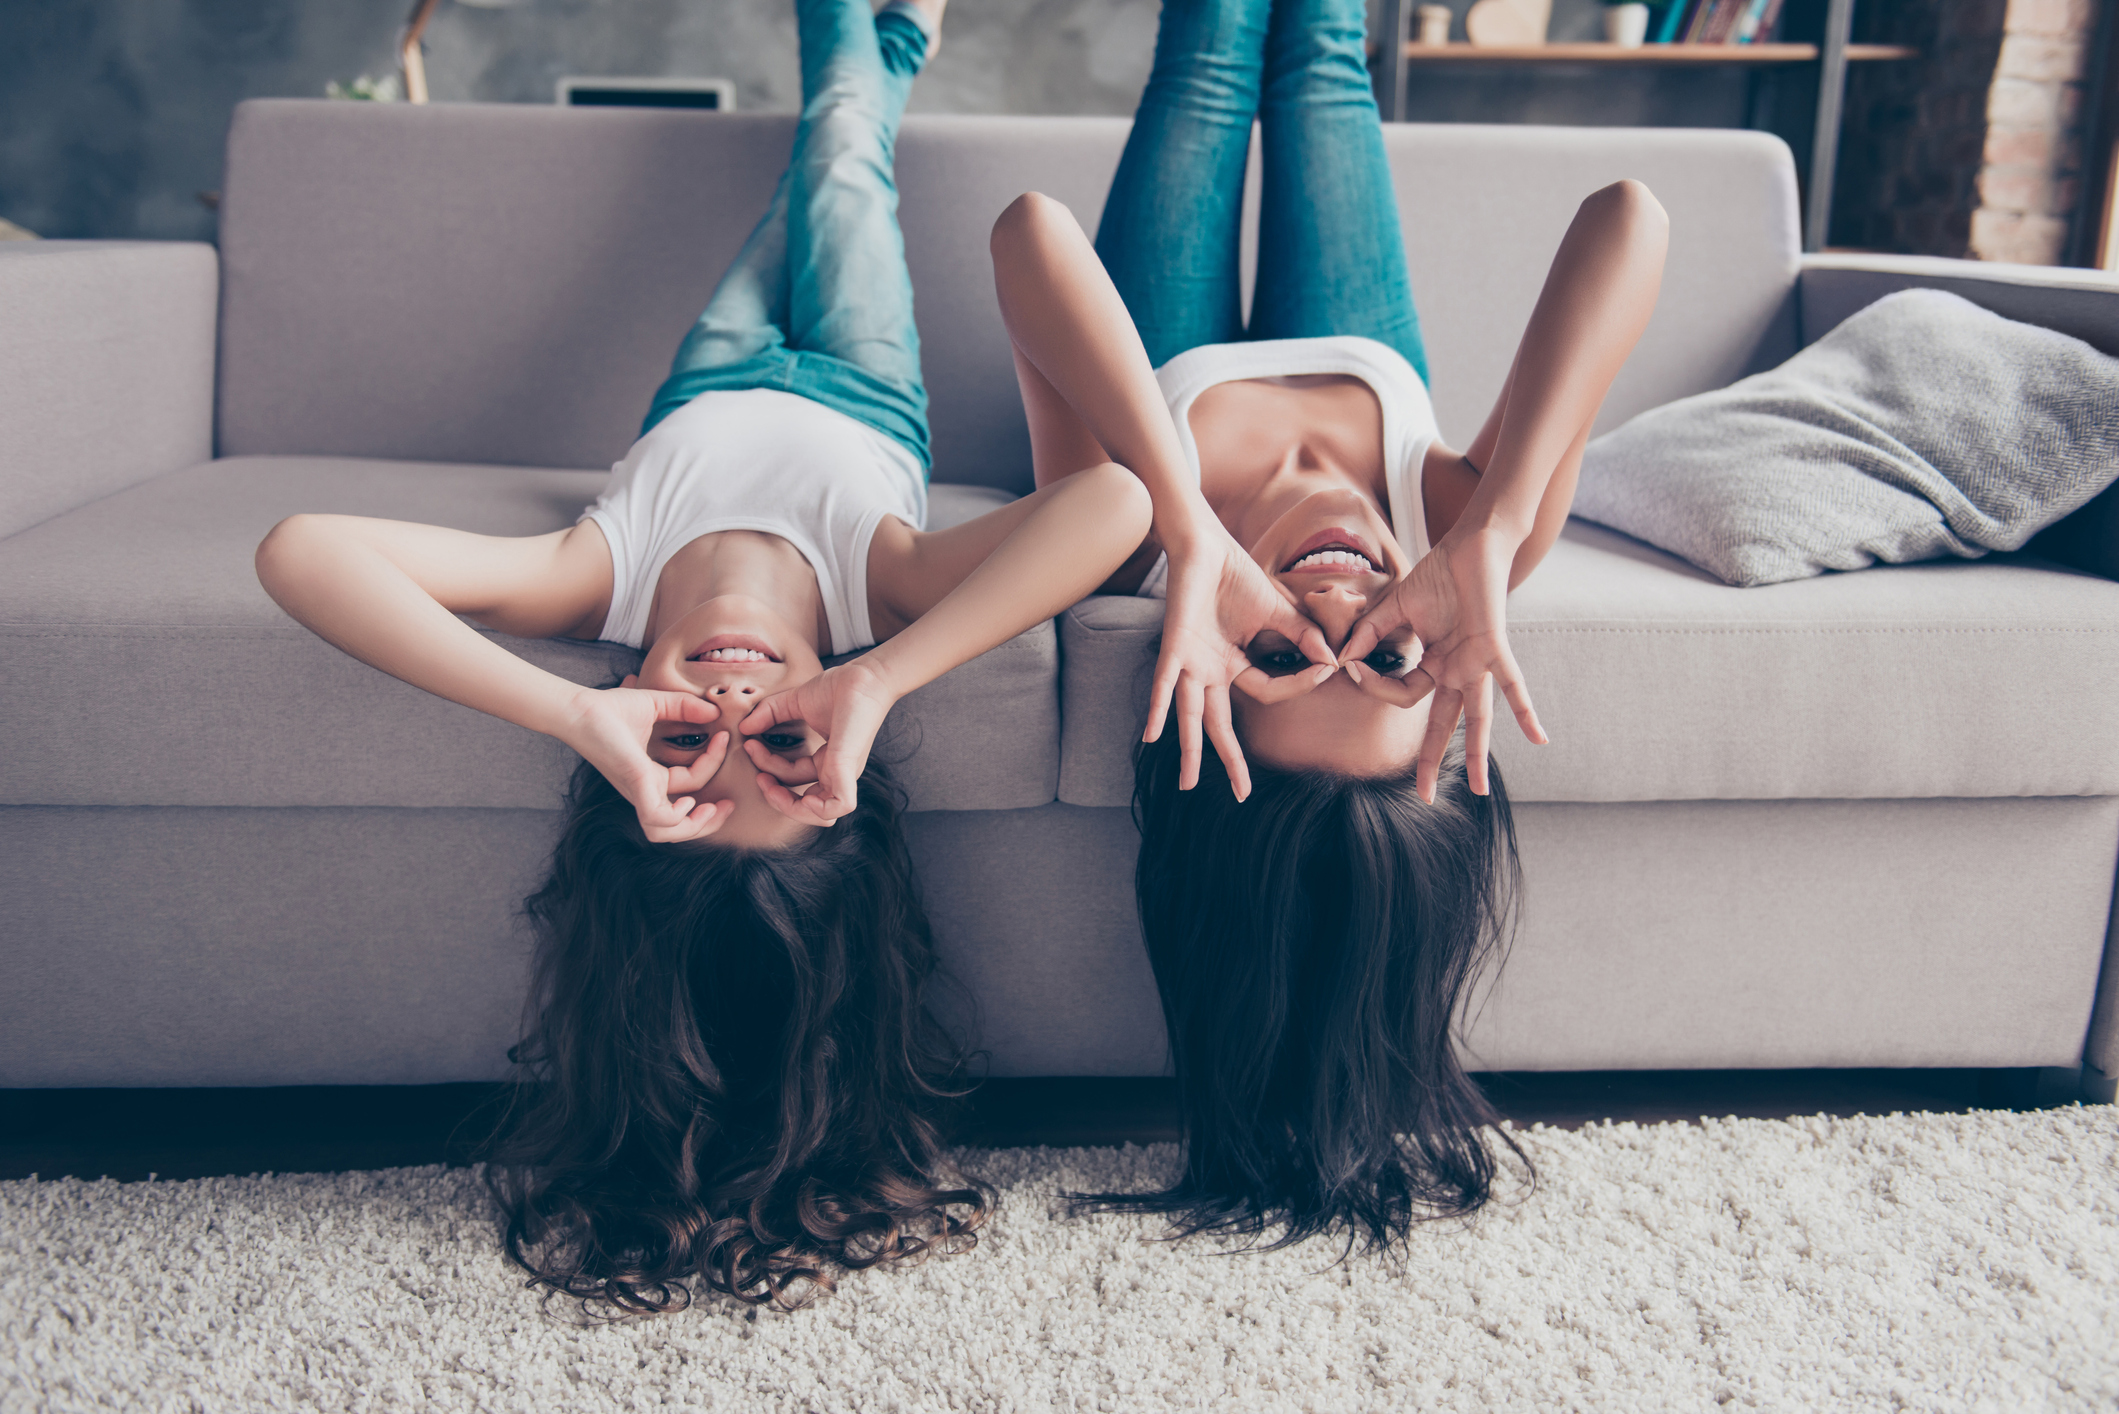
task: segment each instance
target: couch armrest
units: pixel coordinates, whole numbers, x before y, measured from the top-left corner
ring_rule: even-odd
[[[1806,347],[1854,313],[1886,295],[1908,288],[1934,288],[1953,293],[2006,318],[2050,328],[2080,339],[2107,354],[2119,355],[2119,274],[2083,269],[2021,265],[1930,257],[1871,254],[1818,254],[1803,256],[1799,279],[1802,342]]]
[[[212,455],[219,261],[212,246],[200,243],[13,241],[0,243],[0,440],[0,536],[11,535],[80,505]]]

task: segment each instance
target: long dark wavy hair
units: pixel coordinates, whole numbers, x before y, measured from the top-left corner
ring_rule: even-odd
[[[539,944],[515,1096],[489,1154],[488,1180],[505,1214],[505,1250],[538,1287],[583,1300],[584,1312],[621,1317],[682,1309],[700,1285],[747,1303],[794,1307],[831,1288],[835,1272],[910,1261],[972,1246],[991,1205],[990,1190],[949,1170],[937,1117],[967,1086],[964,1060],[923,1004],[936,970],[932,938],[900,827],[902,798],[883,762],[871,761],[853,813],[794,849],[774,852],[648,844],[631,805],[591,766],[576,770],[548,879],[526,904]]]
[[[1346,1251],[1400,1245],[1419,1221],[1470,1214],[1487,1202],[1498,1168],[1490,1133],[1528,1169],[1528,1162],[1460,1063],[1451,1040],[1465,988],[1509,938],[1519,877],[1513,821],[1498,767],[1490,766],[1491,796],[1469,792],[1460,737],[1444,761],[1434,806],[1419,800],[1411,771],[1374,778],[1252,767],[1253,794],[1239,804],[1213,752],[1207,752],[1196,789],[1180,792],[1177,734],[1168,733],[1137,756],[1134,814],[1142,836],[1135,887],[1146,944],[1162,998],[1180,1098],[1184,1168],[1171,1186],[1153,1193],[1085,1195],[1091,1207],[1167,1214],[1177,1235],[1213,1232],[1276,1248],[1325,1232],[1344,1236]]]

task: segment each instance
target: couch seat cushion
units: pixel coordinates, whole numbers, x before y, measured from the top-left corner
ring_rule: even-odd
[[[2119,794],[2119,720],[2111,693],[2119,678],[2119,584],[2018,556],[1881,568],[1757,588],[1731,588],[1675,558],[1610,531],[1573,521],[1545,563],[1510,600],[1511,641],[1553,745],[1530,747],[1503,712],[1493,746],[1514,798],[1527,801],[2058,796]],[[1060,620],[1065,720],[1059,799],[1078,805],[1120,805],[1130,800],[1132,742],[1138,735],[1162,605],[1149,600],[1097,599],[1078,605]]]
[[[345,656],[285,617],[255,581],[253,548],[278,519],[304,509],[423,520],[491,534],[537,534],[569,524],[601,487],[606,473],[314,457],[239,457],[171,472],[0,541],[0,716],[9,724],[9,750],[0,760],[0,805],[553,807],[575,758],[556,742],[416,690]],[[1014,809],[1053,801],[1058,762],[1057,637],[1048,622],[905,699],[885,740],[916,809]],[[575,682],[598,683],[631,669],[639,655],[619,645],[494,637],[528,659]],[[930,519],[940,524],[983,509],[1002,494],[937,485]]]

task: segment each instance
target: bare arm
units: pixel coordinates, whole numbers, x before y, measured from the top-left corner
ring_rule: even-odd
[[[1181,745],[1180,786],[1195,784],[1203,736],[1216,746],[1239,797],[1248,792],[1248,780],[1227,697],[1232,686],[1269,701],[1310,689],[1334,668],[1323,634],[1282,595],[1215,517],[1186,461],[1138,331],[1087,237],[1065,206],[1034,192],[1011,204],[994,226],[991,244],[999,304],[1013,342],[1040,483],[1064,476],[1086,457],[1102,452],[1137,476],[1151,497],[1153,534],[1170,559],[1168,599],[1144,740],[1156,740],[1174,705]],[[1313,673],[1274,679],[1250,665],[1244,649],[1267,628],[1280,633],[1320,665]]]
[[[657,720],[705,723],[719,716],[715,708],[690,694],[590,690],[517,658],[456,616],[470,613],[497,630],[532,636],[590,631],[611,591],[609,548],[592,522],[546,536],[515,539],[479,536],[438,527],[344,516],[300,515],[282,522],[261,543],[255,557],[260,582],[289,615],[355,658],[427,691],[565,742],[598,767],[635,805],[651,840],[693,838],[717,828],[728,812],[669,796],[701,787],[726,751],[726,742],[686,768],[667,769],[648,758],[643,747]]]
[[[1429,523],[1438,541],[1456,530],[1496,533],[1514,542],[1509,587],[1519,585],[1550,550],[1566,520],[1586,443],[1602,402],[1654,312],[1668,241],[1668,217],[1644,184],[1629,180],[1601,189],[1583,202],[1556,254],[1504,385],[1484,425],[1467,449],[1454,487],[1429,485],[1430,506],[1443,514]]]
[[[486,537],[433,526],[346,516],[298,515],[280,523],[259,546],[255,560],[261,584],[290,615],[346,653],[427,691],[554,736],[579,686],[534,667],[486,638],[457,616],[467,614],[500,631],[539,637],[575,632],[609,598],[610,558],[600,532],[588,527],[529,538]]]
[[[963,527],[918,538],[898,571],[912,583],[904,602],[912,606],[949,584],[910,624],[862,657],[761,702],[738,727],[752,737],[779,723],[802,721],[826,735],[826,748],[809,760],[817,786],[799,798],[786,788],[791,782],[766,771],[759,785],[781,812],[810,823],[827,825],[852,810],[873,739],[898,699],[1068,607],[1095,589],[1146,535],[1153,507],[1143,485],[1123,468],[1107,462],[1087,468]]]
[[[1505,636],[1505,597],[1548,553],[1566,520],[1582,457],[1598,409],[1653,313],[1668,242],[1668,217],[1644,184],[1623,180],[1585,199],[1559,248],[1504,387],[1485,425],[1456,467],[1445,462],[1423,487],[1437,539],[1431,552],[1352,631],[1340,659],[1363,689],[1407,705],[1435,693],[1418,765],[1419,789],[1431,801],[1441,758],[1460,717],[1465,723],[1468,776],[1474,792],[1486,791],[1493,688],[1498,681],[1527,738],[1539,744],[1547,740]],[[1359,662],[1387,633],[1408,623],[1424,650],[1417,671],[1396,682],[1364,670]]]
[[[1069,473],[1085,457],[1119,462],[1140,478],[1153,500],[1156,534],[1166,545],[1196,533],[1213,516],[1188,468],[1139,333],[1087,237],[1064,204],[1034,192],[1019,197],[997,220],[991,238],[997,297],[1011,338],[1030,425],[1040,486]]]

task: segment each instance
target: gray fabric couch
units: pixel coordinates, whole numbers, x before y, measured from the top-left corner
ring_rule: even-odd
[[[551,743],[420,693],[344,658],[281,616],[253,580],[252,546],[291,511],[349,510],[521,534],[568,524],[625,448],[669,354],[765,201],[792,134],[785,117],[254,101],[239,110],[230,139],[220,246],[23,242],[0,257],[0,924],[6,980],[0,1087],[440,1082],[500,1076],[519,1012],[527,942],[516,909],[538,874],[569,762]],[[2089,1065],[2119,1073],[2119,968],[2106,968],[2119,828],[2119,585],[2024,558],[1907,567],[1738,591],[1623,537],[1577,525],[1514,602],[1515,644],[1556,744],[1537,752],[1505,733],[1499,748],[1518,807],[1527,890],[1514,954],[1468,1016],[1468,1059],[1479,1068]],[[998,1075],[1153,1075],[1166,1063],[1159,1010],[1131,909],[1130,758],[1158,606],[1093,598],[908,699],[889,737],[912,795],[911,839],[960,1000]],[[1647,180],[1674,218],[1662,307],[1606,408],[1603,425],[1772,364],[1883,292],[1928,283],[2119,350],[2119,286],[2106,277],[1942,262],[1798,256],[1794,173],[1780,143],[1746,132],[1392,126],[1388,132],[1445,435],[1468,438],[1500,382],[1556,241],[1580,196],[1623,175]],[[1117,120],[912,118],[899,146],[904,215],[933,403],[937,519],[966,515],[1028,485],[1027,443],[984,253],[989,221],[1023,188],[1052,192],[1092,227],[1127,127]],[[630,661],[619,647],[544,642],[509,645],[577,681],[599,681]]]

